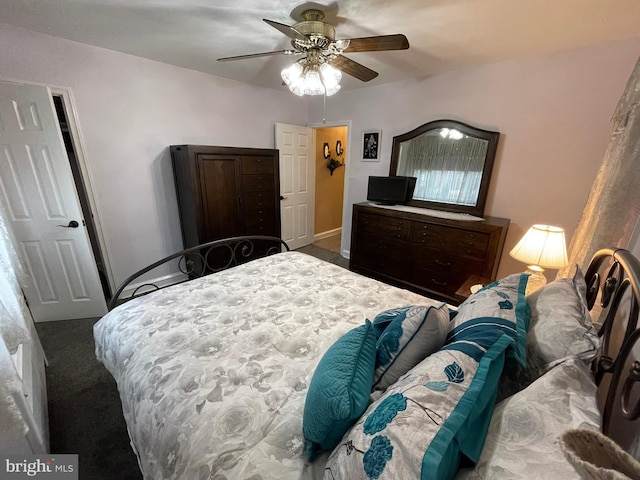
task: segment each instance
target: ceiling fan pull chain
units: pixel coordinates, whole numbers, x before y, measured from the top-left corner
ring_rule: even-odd
[[[326,124],[326,89],[324,94],[323,92],[323,125]]]

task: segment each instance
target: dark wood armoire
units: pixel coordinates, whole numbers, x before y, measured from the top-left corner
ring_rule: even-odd
[[[281,237],[280,217],[279,160],[278,150],[194,145],[172,145],[170,149],[172,160],[184,245],[187,248],[215,240],[242,235],[265,235]]]

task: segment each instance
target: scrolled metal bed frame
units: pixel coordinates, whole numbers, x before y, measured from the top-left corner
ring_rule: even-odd
[[[640,329],[638,325],[640,298],[640,261],[625,249],[601,249],[593,256],[585,276],[587,287],[587,306],[591,311],[598,300],[602,311],[600,315],[601,323],[598,333],[602,340],[600,352],[593,364],[593,370],[597,386],[601,385],[606,376],[610,376],[609,386],[605,393],[604,403],[601,407],[603,434],[611,435],[612,417],[617,405],[625,420],[634,421],[640,417],[640,399],[636,392],[636,402],[632,401],[633,389],[640,381],[640,361],[634,360],[625,373],[625,367],[632,358],[632,353],[640,337]],[[615,333],[625,331],[619,342],[620,346],[615,353],[612,346]],[[629,312],[628,316],[621,315],[621,307],[624,298],[628,298]]]
[[[290,249],[286,242],[277,237],[252,235],[254,236],[241,236],[218,240],[191,247],[166,257],[136,272],[121,283],[108,303],[108,311],[128,301],[155,291],[193,279],[221,271],[246,262],[253,259],[279,253],[283,250],[289,251]],[[142,283],[136,287],[130,296],[121,299],[123,291],[137,279],[151,271],[174,260],[178,258],[178,270],[186,276],[183,280],[164,285],[159,285],[153,282]]]

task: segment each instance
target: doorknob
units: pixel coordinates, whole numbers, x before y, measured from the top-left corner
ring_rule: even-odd
[[[281,195],[280,196],[280,200],[285,200],[288,198]]]
[[[60,227],[71,228],[78,228],[79,224],[77,221],[73,220],[71,220],[68,225],[56,225]]]

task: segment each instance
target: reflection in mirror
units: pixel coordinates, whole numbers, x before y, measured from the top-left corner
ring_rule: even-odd
[[[491,171],[495,155],[499,133],[478,129],[462,123],[449,120],[441,120],[425,124],[412,131],[400,136],[394,137],[390,175],[409,176],[418,178],[410,205],[420,206],[479,215],[483,214]]]

